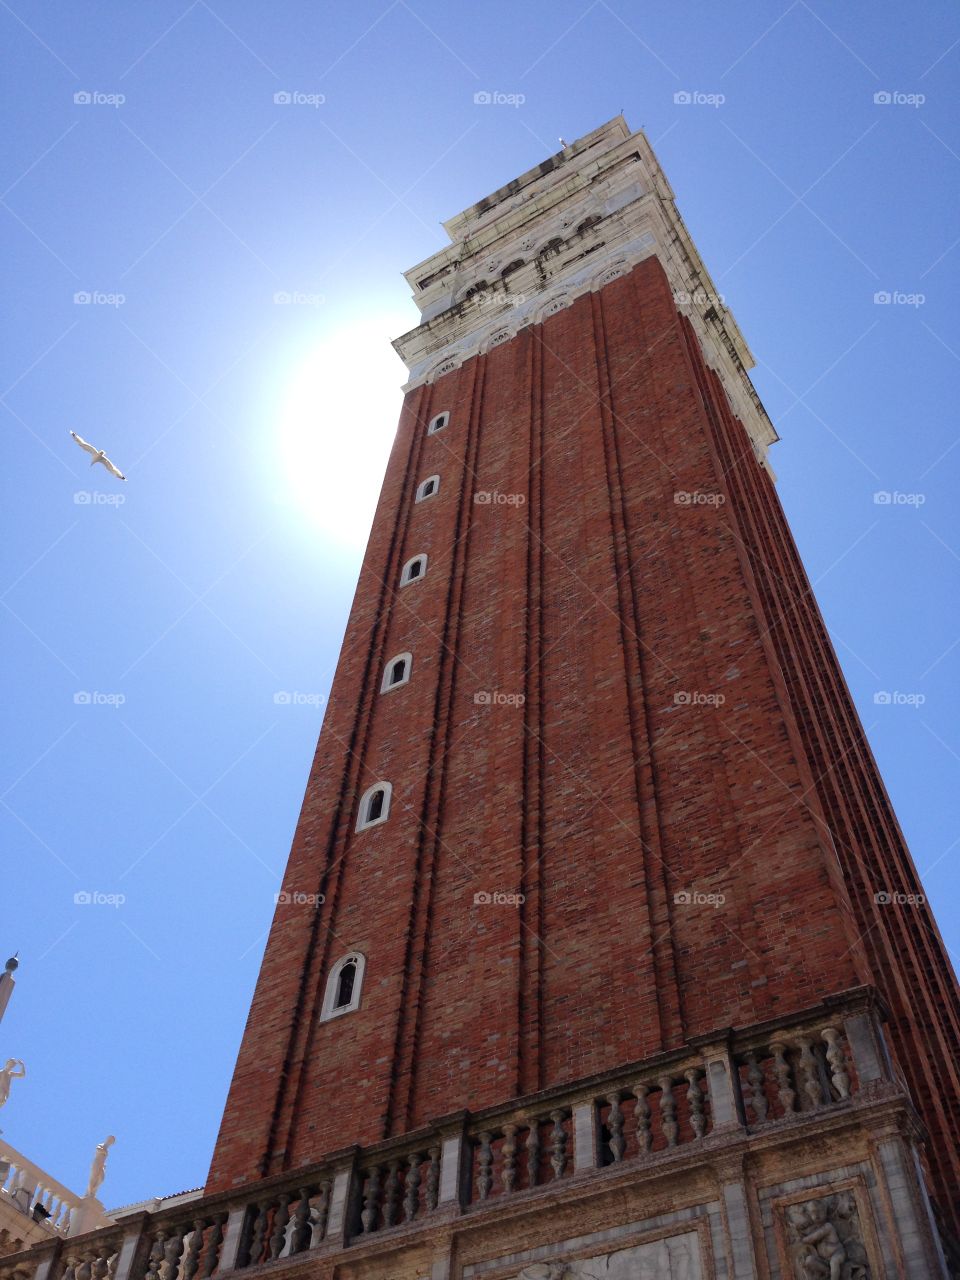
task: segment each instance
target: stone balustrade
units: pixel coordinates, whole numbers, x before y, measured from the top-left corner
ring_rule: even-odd
[[[0,1141],[0,1195],[22,1212],[42,1221],[51,1232],[61,1236],[70,1235],[72,1225],[76,1228],[80,1215],[81,1199],[14,1148]]]
[[[247,1189],[197,1199],[153,1212],[138,1212],[108,1228],[71,1239],[54,1239],[0,1260],[0,1280],[200,1280],[317,1251],[325,1255],[391,1233],[401,1233],[443,1216],[483,1213],[502,1196],[532,1197],[561,1181],[614,1175],[623,1165],[659,1167],[663,1161],[706,1158],[749,1130],[801,1124],[817,1114],[902,1092],[885,1050],[876,1001],[864,990],[828,1002],[804,1016],[774,1021],[745,1033],[727,1031],[607,1076],[548,1091],[513,1105],[447,1117],[419,1133],[334,1155],[326,1164],[275,1175]]]

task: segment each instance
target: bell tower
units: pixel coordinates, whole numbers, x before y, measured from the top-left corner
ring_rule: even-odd
[[[382,1242],[424,1203],[537,1208],[534,1223],[511,1231],[506,1277],[577,1256],[560,1189],[619,1171],[635,1217],[648,1222],[667,1184],[685,1227],[652,1243],[624,1235],[625,1267],[654,1256],[691,1258],[689,1275],[811,1274],[796,1260],[843,1258],[840,1276],[939,1275],[958,1209],[960,1020],[956,984],[778,502],[768,453],[777,436],[748,376],[753,357],[700,259],[649,143],[618,117],[444,224],[451,244],[407,274],[422,322],[394,344],[410,370],[405,402],[208,1184],[208,1193],[239,1187],[360,1147],[338,1211],[348,1234]],[[391,1161],[389,1152],[417,1135],[421,1148]],[[696,1178],[676,1162],[700,1148]]]

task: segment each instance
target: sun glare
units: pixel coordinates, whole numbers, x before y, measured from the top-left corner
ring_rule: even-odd
[[[286,387],[281,390],[277,436],[283,467],[294,503],[326,537],[347,547],[363,546],[368,535],[402,402],[401,386],[405,378],[404,368],[390,346],[390,339],[411,327],[409,317],[380,316],[374,319],[349,322],[325,335],[292,373]]]

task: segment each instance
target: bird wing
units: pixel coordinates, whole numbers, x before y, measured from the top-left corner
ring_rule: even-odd
[[[104,456],[101,460],[105,466],[113,475],[122,480],[126,480],[125,475],[114,465],[110,459]]]
[[[71,430],[70,433],[72,437],[78,445],[88,453],[95,455],[99,452],[97,448],[88,442],[81,438],[78,434]]]

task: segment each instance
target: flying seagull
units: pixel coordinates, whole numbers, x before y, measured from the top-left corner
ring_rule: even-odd
[[[127,480],[123,474],[105,454],[103,450],[98,449],[71,430],[70,434],[76,443],[86,452],[92,455],[91,467],[100,462],[112,474],[121,480]]]

